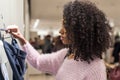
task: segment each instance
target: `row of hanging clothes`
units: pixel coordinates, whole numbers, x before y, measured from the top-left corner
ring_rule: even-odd
[[[20,49],[20,48],[16,39],[15,40],[12,36],[8,37],[9,36],[5,37],[2,33],[4,32],[5,34],[6,29],[4,28],[0,28],[0,80],[24,80],[24,75],[26,71],[26,62],[25,64],[26,53]],[[7,42],[7,38],[10,38],[9,42],[8,40]]]

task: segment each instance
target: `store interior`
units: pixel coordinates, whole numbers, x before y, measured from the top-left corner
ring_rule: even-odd
[[[59,30],[61,29],[62,25],[62,19],[63,13],[62,13],[64,5],[65,4],[72,0],[49,0],[51,1],[45,0],[0,0],[0,27],[1,29],[6,28],[10,25],[17,25],[20,29],[25,38],[26,38],[29,42],[31,38],[34,41],[35,38],[39,36],[42,40],[46,37],[45,36],[49,35],[53,37],[55,37],[59,35]],[[114,43],[114,39],[117,34],[120,36],[120,4],[119,6],[120,0],[89,0],[95,3],[98,7],[99,8],[105,13],[107,18],[109,21],[110,26],[112,27],[113,33],[111,33],[111,34],[113,41],[113,45]],[[24,76],[25,79],[23,80],[56,80],[53,78],[55,77],[51,75],[46,73],[42,73],[42,72],[37,70],[31,66],[32,65],[27,64],[27,70]],[[110,62],[111,62],[111,57],[110,59],[111,54],[111,50],[108,50],[107,61]],[[42,53],[41,49],[37,49],[40,54]],[[5,34],[4,32],[3,34]]]

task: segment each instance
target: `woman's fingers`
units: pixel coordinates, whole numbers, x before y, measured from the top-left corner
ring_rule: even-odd
[[[11,32],[12,35],[16,38],[20,38],[20,34],[18,33]]]
[[[19,27],[15,25],[11,25],[7,27],[6,32],[11,34],[16,38],[22,38],[22,34],[20,32],[18,28]]]

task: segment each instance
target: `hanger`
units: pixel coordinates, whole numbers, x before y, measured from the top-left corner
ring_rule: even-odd
[[[2,36],[1,30],[2,31],[6,32],[6,29],[0,28],[0,40],[5,40],[3,39],[11,38],[12,40],[13,36],[10,34],[10,36],[6,37],[4,37],[4,33]]]

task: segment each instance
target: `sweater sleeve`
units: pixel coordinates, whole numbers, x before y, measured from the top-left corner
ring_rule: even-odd
[[[66,55],[68,49],[66,49],[66,48],[56,52],[48,54],[42,54],[40,55],[28,42],[23,46],[23,50],[27,53],[27,61],[35,68],[43,72],[46,72],[51,74],[56,75],[57,72],[59,68],[64,60],[64,56]]]

